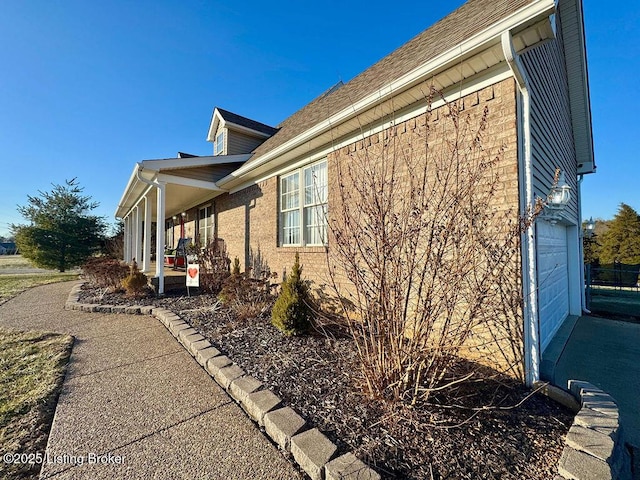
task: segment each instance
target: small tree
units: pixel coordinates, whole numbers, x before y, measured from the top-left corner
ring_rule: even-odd
[[[273,307],[272,314],[272,324],[281,331],[287,335],[295,335],[303,333],[309,329],[312,313],[310,306],[310,299],[307,285],[301,278],[302,267],[300,266],[298,253],[296,253],[293,267],[291,273],[282,284],[281,291]]]
[[[23,217],[30,221],[30,225],[11,225],[12,232],[15,236],[17,245],[23,256],[39,267],[65,272],[68,268],[81,265],[86,259],[99,250],[105,230],[105,223],[102,217],[89,215],[90,211],[98,207],[98,202],[91,202],[91,197],[82,195],[83,190],[74,179],[66,181],[65,185],[54,185],[51,192],[39,192],[39,196],[28,196],[28,204],[17,208]]]

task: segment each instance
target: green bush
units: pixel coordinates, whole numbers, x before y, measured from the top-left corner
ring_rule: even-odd
[[[130,272],[128,276],[122,280],[122,285],[128,296],[137,297],[141,297],[148,293],[148,279],[146,275],[138,269],[136,262],[134,261],[130,267]]]
[[[281,291],[273,307],[271,323],[286,335],[297,335],[306,332],[311,326],[312,311],[310,307],[310,298],[307,284],[301,280],[301,273],[302,269],[299,262],[299,256],[296,252],[295,261],[291,274],[286,278],[281,287]]]

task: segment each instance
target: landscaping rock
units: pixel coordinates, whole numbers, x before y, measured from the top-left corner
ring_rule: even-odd
[[[232,364],[232,365],[225,367],[219,369],[214,377],[217,383],[227,391],[232,381],[245,375],[245,372],[238,365]]]
[[[578,451],[571,448],[565,448],[559,463],[558,472],[563,476],[569,479],[590,480],[613,480],[609,465],[605,462],[583,452]]]
[[[324,467],[329,462],[338,448],[325,436],[316,428],[315,428],[294,436],[291,440],[291,453],[296,461],[311,478],[313,480],[322,480]]]
[[[577,425],[573,425],[570,429],[568,433],[565,441],[568,446],[589,454],[604,461],[608,461],[612,457],[615,444],[613,439],[607,435],[598,432],[594,430]]]
[[[185,341],[186,337],[190,336],[191,335],[198,334],[198,332],[193,328],[190,327],[185,329],[180,330],[177,336],[178,340],[182,343]]]
[[[169,324],[169,329],[172,334],[177,338],[182,330],[190,329],[190,325],[189,325],[183,321],[179,320],[174,320],[176,321],[170,321]]]
[[[380,475],[366,465],[350,452],[327,463],[325,467],[325,480],[380,480]]]
[[[286,407],[280,409],[271,411],[265,414],[264,419],[264,423],[265,431],[280,448],[286,451],[290,451],[290,442],[292,437],[301,431],[307,422],[290,407]]]
[[[221,355],[209,359],[206,364],[206,369],[213,378],[214,378],[219,369],[231,365],[231,360],[225,356]]]
[[[260,390],[263,385],[263,383],[253,377],[249,376],[243,376],[245,377],[238,378],[233,381],[230,386],[229,391],[231,395],[238,403],[242,403],[247,395],[256,391]]]
[[[210,347],[211,347],[211,343],[207,340],[200,340],[202,341],[192,342],[190,351],[191,353],[194,357],[197,355],[198,351],[206,349]]]
[[[140,308],[140,306],[128,306],[126,307],[125,308],[125,313],[128,314],[134,315],[138,315],[141,313]]]
[[[221,355],[221,352],[213,346],[208,347],[210,348],[205,348],[200,350],[196,353],[195,357],[197,361],[201,366],[206,367],[207,361],[210,359]]]
[[[575,416],[574,423],[583,427],[590,428],[605,434],[610,434],[617,430],[619,426],[619,422],[617,418],[596,411],[589,408],[582,408],[579,413]]]
[[[241,405],[249,415],[252,418],[261,426],[264,426],[264,415],[268,412],[276,408],[281,405],[281,399],[269,390],[262,390],[247,395],[244,399]]]

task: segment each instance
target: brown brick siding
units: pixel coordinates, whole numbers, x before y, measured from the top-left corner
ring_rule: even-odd
[[[278,273],[278,282],[282,279],[283,270],[289,271],[294,259],[295,252],[299,252],[304,276],[313,282],[314,288],[322,288],[329,294],[329,283],[326,251],[322,248],[279,247],[278,242],[278,178],[272,178],[232,194],[224,194],[216,198],[214,209],[215,215],[216,235],[224,240],[231,259],[238,256],[241,266],[248,267],[258,252],[271,271]],[[504,149],[502,159],[496,169],[500,184],[495,204],[501,210],[519,211],[517,120],[516,115],[516,87],[513,79],[508,79],[467,96],[459,101],[465,112],[476,118],[481,115],[485,107],[489,108],[488,127],[484,142],[494,149],[502,145]],[[344,179],[336,179],[336,162],[348,161],[349,155],[364,152],[373,155],[379,154],[390,137],[397,137],[395,144],[405,152],[414,155],[425,155],[426,147],[422,139],[425,131],[426,115],[421,115],[398,124],[392,128],[358,141],[328,155],[329,199],[329,215],[338,202],[336,182]],[[479,328],[476,343],[469,351],[470,356],[486,356],[481,345],[486,335]],[[438,128],[443,113],[435,110],[432,114],[433,128]],[[495,361],[494,367],[507,367],[505,360]],[[437,145],[437,141],[428,147],[433,150]],[[519,258],[512,261],[519,263]]]

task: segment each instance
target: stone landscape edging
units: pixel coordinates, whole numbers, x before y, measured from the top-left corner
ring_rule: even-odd
[[[337,447],[316,428],[308,429],[308,422],[291,408],[283,404],[281,399],[256,379],[247,374],[194,329],[177,314],[166,308],[132,305],[126,306],[79,303],[82,284],[77,284],[72,289],[65,305],[65,309],[101,313],[118,313],[151,315],[158,319],[205,370],[243,409],[246,413],[280,449],[290,454],[299,466],[314,480],[379,480],[381,476],[350,452],[334,458]],[[612,397],[588,382],[569,379],[568,389],[577,401],[580,408],[565,439],[565,447],[558,465],[558,475],[555,480],[631,480],[631,461],[626,451],[619,421],[619,413],[617,405]],[[565,399],[555,399],[570,407],[575,406]]]
[[[585,381],[569,380],[567,388],[580,404],[580,408],[565,439],[565,446],[558,467],[559,474],[555,480],[631,480],[631,460],[626,448],[619,416],[619,409],[613,397],[590,383]]]
[[[380,480],[381,476],[350,452],[336,457],[337,446],[316,428],[309,428],[308,422],[291,408],[283,404],[282,400],[258,380],[248,375],[187,323],[180,316],[168,309],[151,306],[129,305],[129,306],[80,303],[80,294],[83,283],[73,285],[65,305],[65,309],[94,313],[115,313],[151,315],[158,319],[176,339],[205,370],[243,409],[246,413],[280,449],[289,454],[306,474],[314,480]]]

